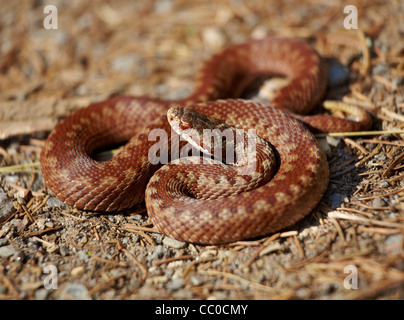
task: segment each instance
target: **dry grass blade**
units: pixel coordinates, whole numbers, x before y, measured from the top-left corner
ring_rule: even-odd
[[[248,260],[244,267],[249,267],[263,250],[268,246],[268,244],[279,238],[280,234],[281,233],[276,233],[268,238],[256,251],[252,257]]]
[[[381,194],[367,197],[363,197],[359,199],[361,200],[371,200],[378,197],[384,197],[397,194],[404,192],[404,188],[402,188],[400,189],[386,193]]]
[[[18,172],[27,173],[41,173],[41,171],[39,170],[34,170],[29,168],[38,167],[40,167],[40,163],[39,162],[36,162],[32,163],[22,164],[14,165],[10,166],[0,167],[0,173],[6,174],[4,173],[14,173]]]
[[[132,253],[123,246],[121,242],[120,243],[119,241],[117,246],[119,250],[126,254],[135,265],[142,271],[143,275],[141,279],[139,280],[143,281],[147,278],[148,272],[148,270],[146,266],[138,260],[137,259]]]
[[[341,137],[368,136],[375,135],[396,134],[404,134],[404,130],[385,130],[383,131],[367,131],[347,132],[339,132],[325,133],[321,133],[315,134],[315,138],[320,138],[329,136],[330,137]]]
[[[109,286],[127,274],[123,273],[121,274],[120,274],[111,278],[112,279],[107,280],[91,289],[88,291],[88,295],[91,296],[101,290]]]
[[[387,227],[393,228],[404,229],[404,224],[394,223],[392,222],[382,221],[374,219],[370,219],[356,216],[356,215],[349,214],[343,213],[337,211],[333,211],[328,213],[328,217],[338,219],[343,219],[361,223],[377,225]]]
[[[382,177],[388,177],[393,170],[396,165],[403,161],[404,157],[404,152],[403,152],[393,160],[384,172],[383,171]]]
[[[124,222],[122,230],[133,231],[143,231],[153,233],[160,233],[157,229],[153,228],[146,227],[135,225],[137,224],[125,223]]]

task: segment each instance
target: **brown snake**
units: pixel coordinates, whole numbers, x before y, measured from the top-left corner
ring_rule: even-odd
[[[317,204],[325,192],[328,184],[328,165],[325,157],[312,134],[301,124],[283,111],[288,112],[313,129],[321,131],[343,131],[365,129],[370,126],[370,118],[366,113],[358,110],[344,110],[355,114],[357,121],[325,115],[307,115],[325,94],[327,69],[323,60],[310,46],[296,39],[270,37],[229,47],[206,62],[196,79],[193,94],[184,100],[168,101],[143,97],[119,97],[96,103],[75,112],[58,124],[47,140],[41,154],[41,168],[47,185],[56,197],[77,208],[98,211],[117,211],[134,206],[145,200],[148,213],[154,226],[164,234],[180,240],[198,243],[224,243],[265,235],[289,226],[307,215]],[[157,142],[148,135],[155,128],[170,133],[171,129],[167,120],[167,111],[174,106],[187,106],[202,114],[225,121],[228,125],[245,130],[254,128],[258,136],[268,141],[274,151],[268,158],[257,157],[257,171],[268,168],[273,161],[277,161],[265,178],[257,178],[256,172],[249,176],[237,174],[233,167],[222,164],[199,164],[180,159],[163,166],[151,163],[149,152]],[[233,100],[241,97],[251,83],[266,75],[283,75],[289,79],[289,83],[278,91],[270,106],[246,100]],[[119,153],[108,161],[97,161],[92,158],[94,152],[104,147],[122,143],[128,141]],[[170,154],[169,145],[175,140],[169,133],[165,151]]]

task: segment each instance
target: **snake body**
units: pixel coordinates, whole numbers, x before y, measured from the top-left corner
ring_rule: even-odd
[[[307,215],[319,202],[328,185],[328,167],[326,159],[313,136],[299,121],[316,130],[325,131],[359,130],[369,126],[369,117],[364,113],[356,112],[357,121],[338,118],[327,115],[307,115],[325,94],[327,69],[323,60],[310,46],[296,39],[270,37],[232,46],[217,54],[207,61],[196,78],[194,91],[187,99],[169,101],[144,97],[118,97],[96,103],[75,112],[60,122],[48,138],[41,153],[41,168],[47,185],[54,195],[69,205],[85,210],[116,211],[131,207],[145,200],[148,213],[154,226],[163,233],[179,240],[197,243],[225,243],[265,235],[289,226]],[[150,151],[156,144],[156,140],[149,137],[154,128],[170,134],[159,152],[169,153],[176,140],[167,119],[167,111],[174,106],[187,106],[199,113],[222,121],[233,127],[246,130],[254,127],[258,136],[268,141],[274,153],[268,157],[257,157],[257,174],[246,176],[221,163],[198,163],[193,160],[176,159],[163,166],[150,160]],[[238,99],[253,81],[269,74],[285,75],[290,83],[282,88],[268,107],[256,102]],[[91,157],[97,149],[127,142],[118,154],[108,161],[96,161]],[[268,169],[268,175],[262,178],[257,175],[262,168]]]

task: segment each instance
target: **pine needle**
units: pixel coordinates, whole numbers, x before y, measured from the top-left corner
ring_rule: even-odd
[[[20,164],[9,166],[1,167],[0,169],[0,173],[14,173],[18,172],[35,173],[39,173],[42,171],[38,170],[32,169],[29,168],[36,167],[40,167],[40,163],[38,162],[33,162],[35,163]]]
[[[359,136],[367,136],[374,135],[395,134],[404,134],[404,130],[388,130],[386,131],[367,131],[347,132],[341,132],[321,133],[315,134],[315,138],[320,138],[329,136],[332,137],[338,137]]]

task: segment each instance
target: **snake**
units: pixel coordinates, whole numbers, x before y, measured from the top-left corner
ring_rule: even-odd
[[[327,190],[329,179],[329,169],[326,157],[311,131],[323,132],[363,130],[370,127],[371,119],[367,113],[353,106],[342,108],[352,118],[313,113],[325,93],[327,85],[327,63],[309,44],[299,39],[270,36],[265,38],[232,45],[217,53],[205,62],[196,77],[193,91],[186,99],[168,100],[144,96],[120,96],[94,103],[71,114],[58,123],[45,142],[40,155],[41,168],[46,185],[54,195],[68,205],[87,211],[118,212],[135,206],[145,201],[146,209],[152,223],[158,231],[169,237],[182,241],[203,244],[220,244],[265,236],[291,226],[310,213],[317,205]],[[189,129],[200,131],[214,126],[231,131],[234,137],[239,133],[242,146],[235,159],[218,159],[212,154],[194,154],[195,149],[206,150],[192,138],[180,136]],[[277,91],[268,105],[243,98],[253,82],[274,75],[280,75],[288,78],[288,83]],[[94,155],[98,150],[115,145],[123,145],[119,152],[110,159],[104,161],[96,160]],[[232,155],[239,145],[233,142],[232,147],[219,139]],[[256,149],[248,149],[249,140]]]

